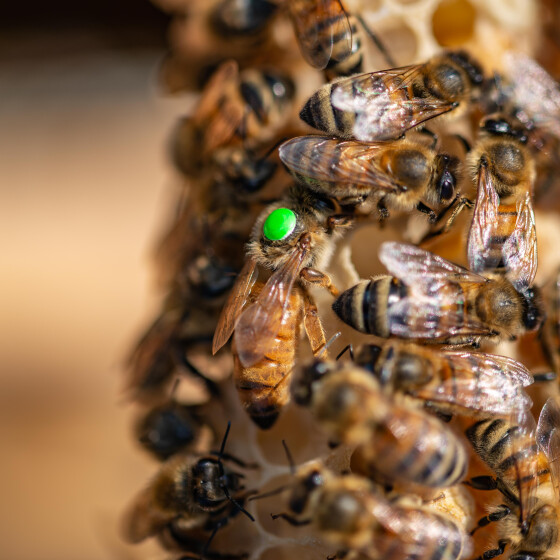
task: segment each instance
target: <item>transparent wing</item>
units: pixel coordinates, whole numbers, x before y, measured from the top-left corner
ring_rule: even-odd
[[[338,139],[319,136],[305,136],[292,139],[284,143],[279,149],[280,158],[289,169],[297,173],[318,180],[354,184],[361,184],[392,192],[399,190],[399,185],[381,169],[376,159],[382,146],[373,144],[365,144],[353,141],[342,141]]]
[[[471,283],[484,283],[488,281],[482,276],[475,274],[436,255],[413,245],[396,242],[385,242],[381,246],[378,256],[389,272],[412,287],[418,285],[426,287],[450,279]],[[422,288],[421,293],[431,293]]]
[[[452,110],[457,105],[433,97],[429,99],[416,97],[404,91],[423,70],[423,65],[417,65],[350,77],[336,82],[332,87],[331,98],[333,106],[340,110],[355,113],[355,122],[353,132],[356,139],[365,142],[396,140],[408,130],[428,120]]]
[[[256,280],[256,262],[252,259],[248,259],[243,267],[223,309],[220,315],[213,339],[212,349],[213,355],[228,341],[234,329],[237,320]]]
[[[535,61],[520,53],[507,52],[504,56],[504,68],[511,82],[510,93],[515,105],[525,113],[533,123],[560,138],[560,89],[557,82],[539,65]]]
[[[508,271],[507,276],[514,286],[519,290],[532,284],[536,275],[537,267],[537,247],[536,228],[534,214],[530,194],[527,192],[523,198],[517,204],[517,218],[513,233],[509,237],[504,244],[503,250],[504,262]]]
[[[557,399],[551,397],[547,401],[541,411],[538,423],[537,432],[537,442],[540,448],[547,458],[555,491],[556,498],[560,501],[560,406]]]
[[[519,408],[530,409],[533,403],[522,389],[533,382],[532,376],[522,364],[510,358],[490,354],[466,352],[442,351],[442,356],[450,367],[449,377],[437,383],[419,389],[414,392],[415,396],[431,401],[448,403],[465,409],[466,413],[471,410],[505,416],[511,415],[512,402]]]
[[[468,257],[470,269],[475,272],[490,270],[502,265],[509,280],[519,289],[532,284],[536,273],[537,263],[537,249],[535,220],[530,196],[528,192],[517,202],[515,208],[501,205],[493,183],[492,176],[485,165],[481,165],[478,174],[478,193],[468,239]],[[511,227],[512,214],[515,214],[515,223]]]
[[[379,256],[381,261],[393,275],[400,279],[409,289],[407,294],[390,303],[387,310],[392,334],[408,338],[425,338],[432,339],[444,337],[464,335],[469,336],[479,336],[491,334],[492,330],[464,308],[465,291],[478,288],[486,279],[431,253],[412,245],[395,242],[386,242],[381,245]]]
[[[261,360],[272,343],[280,328],[285,308],[294,283],[300,272],[302,263],[308,251],[309,243],[300,242],[286,263],[273,273],[267,282],[254,303],[244,310],[235,326],[234,339],[239,358],[244,367],[249,367]]]
[[[495,268],[501,257],[492,260],[491,247],[491,239],[496,236],[500,226],[498,221],[499,199],[486,164],[480,164],[478,172],[478,185],[477,196],[470,229],[467,248],[469,267],[472,271],[477,272]]]
[[[287,4],[288,10],[294,26],[295,34],[299,44],[302,55],[309,64],[318,69],[326,68],[332,56],[335,39],[345,41],[347,52],[350,53],[352,49],[352,29],[346,13],[340,1],[332,0],[289,0]],[[339,58],[344,59],[343,53],[339,53]]]

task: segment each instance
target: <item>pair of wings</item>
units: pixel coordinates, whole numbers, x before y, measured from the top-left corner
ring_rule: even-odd
[[[528,410],[533,406],[531,400],[522,389],[533,383],[533,378],[524,365],[508,357],[490,354],[461,351],[439,350],[437,354],[442,363],[449,366],[450,373],[448,378],[428,383],[411,391],[413,396],[430,402],[450,404],[461,409],[464,414],[470,414],[474,411],[503,416],[509,416],[511,412],[511,403],[515,401],[516,407]],[[392,340],[385,344],[385,350],[393,349],[393,355],[398,354],[402,341]],[[392,373],[386,372],[385,377],[390,378]]]
[[[507,52],[504,57],[504,68],[509,79],[509,85],[507,94],[513,102],[517,110],[523,111],[528,118],[538,127],[560,138],[560,88],[558,83],[539,65],[535,61],[520,53]]]
[[[389,141],[398,139],[407,131],[426,121],[443,114],[455,108],[458,104],[433,97],[423,98],[414,96],[405,90],[418,79],[423,80],[425,64],[420,64],[344,78],[333,83],[331,87],[330,97],[332,105],[338,110],[355,114],[355,122],[353,128],[353,137],[363,142]]]
[[[482,276],[469,271],[438,256],[413,245],[396,242],[386,242],[381,245],[379,256],[381,261],[392,275],[402,280],[409,289],[408,294],[390,305],[387,310],[392,334],[405,338],[425,338],[429,339],[446,338],[453,336],[486,336],[496,334],[488,325],[480,321],[473,315],[455,312],[463,296],[461,289],[477,289],[488,280]],[[411,319],[405,325],[402,320],[403,316]],[[445,314],[445,321],[438,320]]]
[[[352,27],[341,0],[288,0],[287,5],[288,11],[294,26],[295,34],[302,54],[305,59],[312,67],[322,70],[326,68],[331,58],[335,41],[344,41],[344,49],[338,56],[343,60],[351,53],[353,48]]]
[[[283,143],[279,148],[279,155],[281,160],[290,171],[315,180],[348,184],[357,184],[392,193],[402,191],[403,187],[384,171],[380,165],[378,158],[384,148],[384,144],[366,144],[352,140],[344,141],[339,139],[320,136],[305,136],[294,138]]]
[[[212,350],[214,354],[227,342],[233,331],[238,357],[244,367],[250,367],[262,359],[273,342],[279,330],[292,288],[301,270],[303,262],[309,250],[308,240],[304,237],[298,244],[286,262],[272,274],[257,297],[256,301],[243,309],[249,297],[257,276],[256,263],[253,259],[248,259],[238,278],[219,319],[213,340]]]
[[[473,272],[482,273],[486,270],[490,270],[503,265],[507,277],[517,290],[521,290],[533,284],[537,268],[537,244],[535,220],[529,189],[515,202],[515,209],[501,205],[493,181],[493,177],[487,166],[481,164],[478,173],[478,192],[469,233],[467,250],[469,266]],[[513,211],[516,215],[514,229],[508,227],[509,216]],[[500,240],[501,252],[492,251],[492,246],[496,244],[496,239]],[[508,233],[508,237],[501,241],[504,231]]]

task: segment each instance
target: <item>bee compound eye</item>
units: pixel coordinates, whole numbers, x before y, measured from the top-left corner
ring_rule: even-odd
[[[273,241],[283,240],[290,236],[290,235],[295,229],[297,220],[296,215],[293,211],[287,208],[278,208],[269,214],[264,223],[263,228],[263,233],[266,239]]]

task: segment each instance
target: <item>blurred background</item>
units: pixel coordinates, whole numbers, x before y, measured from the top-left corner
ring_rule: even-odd
[[[150,244],[168,205],[165,139],[177,115],[185,111],[183,100],[164,98],[157,92],[156,68],[164,52],[166,17],[146,0],[83,0],[54,2],[5,2],[0,23],[0,145],[2,272],[0,407],[0,557],[13,560],[88,559],[152,557],[145,547],[126,548],[118,538],[118,521],[125,505],[153,471],[153,464],[134,448],[130,435],[130,415],[122,400],[121,368],[132,343],[156,309],[149,265]]]

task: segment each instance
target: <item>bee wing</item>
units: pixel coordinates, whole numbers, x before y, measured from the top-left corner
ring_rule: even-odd
[[[511,456],[515,463],[516,479],[516,486],[519,492],[520,512],[520,523],[525,524],[533,506],[538,484],[538,446],[536,440],[537,427],[531,411],[522,409],[511,414],[517,427],[510,429]]]
[[[503,256],[508,272],[507,277],[511,281],[515,288],[519,290],[532,284],[536,275],[537,265],[537,244],[535,220],[530,194],[527,192],[523,198],[517,204],[517,218],[514,230],[512,234],[506,241],[503,248]]]
[[[211,114],[215,111],[220,99],[229,85],[237,83],[239,71],[237,62],[233,60],[228,60],[221,64],[210,78],[202,92],[199,103],[193,116],[194,124],[199,124]]]
[[[557,399],[551,397],[547,401],[541,411],[537,428],[537,443],[547,458],[557,499],[560,499],[560,406]]]
[[[434,283],[451,278],[462,282],[483,283],[487,281],[484,277],[470,272],[466,269],[454,264],[439,256],[413,245],[396,242],[384,242],[381,246],[379,253],[379,258],[391,274],[399,278],[412,287],[416,284],[429,287]],[[421,293],[431,293],[430,292],[423,289]]]
[[[414,392],[415,396],[431,401],[448,403],[465,408],[467,412],[473,410],[507,416],[511,414],[511,403],[515,402],[518,408],[530,409],[533,401],[523,392],[523,387],[532,383],[533,378],[525,367],[515,360],[502,356],[481,353],[442,351],[443,356],[451,367],[451,376],[436,384],[421,388]]]
[[[236,282],[220,315],[213,339],[212,349],[213,355],[228,341],[234,329],[237,320],[256,280],[256,262],[252,259],[248,259],[240,273]]]
[[[393,192],[399,191],[399,185],[381,169],[375,158],[382,145],[366,144],[353,141],[342,141],[338,139],[319,136],[305,136],[291,139],[280,146],[279,151],[280,159],[291,170],[304,176],[323,181],[368,185]]]
[[[338,81],[332,86],[331,99],[333,106],[340,110],[356,114],[353,134],[356,139],[365,142],[396,140],[408,130],[428,120],[450,111],[456,104],[434,98],[429,100],[418,97],[409,97],[408,92],[400,96],[398,90],[405,90],[423,69],[423,65],[416,65],[391,70],[353,76]]]
[[[318,0],[310,2],[309,0],[289,0],[287,5],[289,13],[293,23],[300,50],[306,61],[313,67],[321,70],[326,68],[331,58],[335,38],[347,36],[347,53],[352,52],[352,29],[346,12],[340,0]],[[341,53],[340,59],[345,58]]]
[[[272,274],[254,303],[244,310],[235,326],[234,339],[238,356],[244,367],[250,367],[262,359],[273,341],[280,328],[285,308],[294,283],[300,271],[302,263],[308,248],[298,245],[285,264]]]
[[[507,276],[517,289],[530,285],[533,281],[536,273],[537,263],[537,250],[535,220],[529,192],[516,204],[516,221],[512,234],[503,241],[501,253],[493,250],[494,240],[500,237],[504,227],[504,220],[508,220],[508,215],[501,216],[500,211],[500,201],[493,183],[492,176],[485,165],[481,165],[478,174],[478,188],[477,197],[468,239],[468,257],[470,269],[475,272],[494,269],[502,262],[507,272]]]
[[[461,335],[477,336],[491,334],[491,329],[486,325],[467,313],[460,312],[457,302],[464,298],[463,289],[473,285],[485,283],[486,279],[431,253],[412,245],[395,242],[386,242],[381,245],[379,256],[381,261],[393,275],[402,280],[410,288],[410,296],[405,296],[389,306],[388,314],[392,327],[391,333],[408,338],[436,338]],[[445,315],[445,321],[440,321],[441,315]]]
[[[504,57],[504,68],[511,81],[510,94],[514,103],[533,123],[560,138],[560,89],[557,82],[539,65],[533,60],[520,53],[507,52]]]

